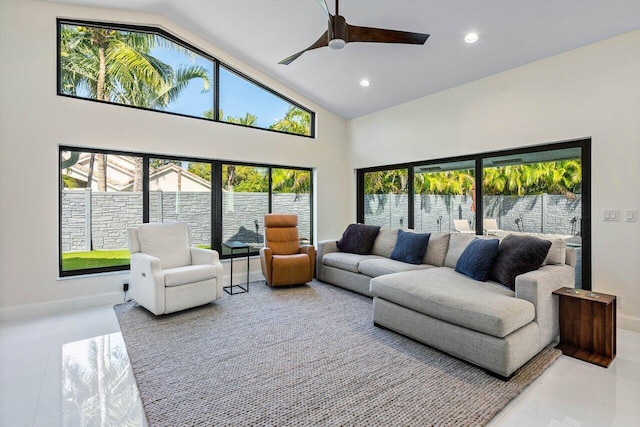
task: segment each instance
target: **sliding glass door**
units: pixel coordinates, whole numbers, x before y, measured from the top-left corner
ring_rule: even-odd
[[[414,228],[419,231],[430,232],[474,231],[476,223],[474,196],[475,188],[475,163],[472,159],[466,161],[419,165],[414,167]]]

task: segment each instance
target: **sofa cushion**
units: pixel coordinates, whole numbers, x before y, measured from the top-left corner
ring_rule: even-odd
[[[431,234],[425,255],[423,258],[422,263],[440,267],[444,265],[449,245],[450,233],[435,232]]]
[[[343,252],[358,254],[363,255],[370,254],[376,237],[381,227],[362,224],[350,224],[345,231],[340,239],[337,243],[338,248]]]
[[[503,239],[499,246],[497,255],[491,268],[490,275],[491,279],[508,287],[512,290],[515,290],[515,280],[516,276],[538,269],[546,257],[552,242],[531,236],[523,236],[511,234]]]
[[[360,273],[372,277],[377,277],[381,275],[420,269],[432,268],[432,266],[421,264],[412,264],[385,258],[380,259],[372,259],[364,260],[359,263],[358,269]]]
[[[428,242],[430,237],[429,233],[424,234],[420,233],[407,232],[399,229],[396,244],[390,258],[395,260],[413,264],[420,264],[426,251]]]
[[[470,329],[497,337],[504,337],[534,320],[535,312],[533,304],[528,301],[514,297],[514,292],[499,284],[492,282],[479,282],[445,267],[439,267],[385,275],[370,279],[370,290],[373,295],[432,317]]]
[[[451,233],[448,248],[447,254],[445,258],[444,266],[449,267],[455,269],[457,263],[459,258],[468,244],[476,238],[476,234],[466,233]]]
[[[359,272],[358,267],[361,261],[369,259],[384,259],[383,257],[372,255],[363,255],[341,252],[332,252],[324,255],[322,261],[324,265],[333,267],[357,273]]]
[[[551,242],[551,246],[548,251],[547,255],[542,265],[548,265],[546,264],[554,265],[558,264],[561,265],[565,264],[566,258],[566,240],[559,238],[553,238],[548,240]]]
[[[390,258],[396,243],[398,232],[398,228],[381,227],[372,247],[371,254],[382,256],[386,258]]]
[[[491,270],[492,264],[498,252],[499,244],[499,239],[489,239],[485,240],[479,239],[475,239],[467,246],[459,258],[455,270],[460,273],[464,274],[472,279],[485,282],[488,278]]]
[[[189,244],[188,226],[184,223],[149,223],[138,226],[138,235],[140,243],[141,252],[151,255],[159,259],[161,263],[161,268],[165,269],[184,266],[191,264],[191,258]]]
[[[179,267],[163,270],[164,276],[165,286],[168,287],[183,285],[211,279],[215,278],[217,274],[215,266],[211,265],[192,265],[188,266]]]

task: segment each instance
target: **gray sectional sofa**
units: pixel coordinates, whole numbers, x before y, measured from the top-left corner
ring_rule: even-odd
[[[495,281],[479,282],[455,271],[456,263],[466,247],[476,236],[472,234],[448,233],[432,233],[422,263],[416,265],[390,259],[399,230],[382,228],[376,238],[370,255],[360,255],[340,252],[336,241],[321,241],[318,246],[317,276],[319,280],[373,297],[373,313],[374,323],[446,352],[484,368],[500,377],[507,378],[558,337],[558,300],[551,292],[561,287],[574,287],[576,258],[574,250],[566,247],[562,239],[554,239],[542,267],[516,277],[515,292]]]

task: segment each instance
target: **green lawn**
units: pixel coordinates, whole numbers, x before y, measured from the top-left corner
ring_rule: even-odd
[[[128,265],[130,261],[130,253],[128,249],[120,250],[98,250],[82,252],[68,252],[62,254],[62,267],[63,271],[70,271],[115,266]],[[221,255],[230,255],[230,250],[223,246]],[[243,250],[234,252],[236,256],[242,256],[247,253]],[[210,245],[204,245],[200,244],[195,246],[203,248],[210,249]],[[251,249],[251,255],[258,254],[257,250]]]
[[[68,252],[62,254],[62,267],[63,271],[68,271],[106,267],[124,265],[128,265],[130,261],[130,253],[127,248],[122,250],[98,250],[83,252]]]

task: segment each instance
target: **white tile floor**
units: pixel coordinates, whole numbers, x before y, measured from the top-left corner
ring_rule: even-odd
[[[111,305],[27,321],[0,323],[0,426],[42,426],[145,425],[142,407],[116,317]],[[640,333],[618,330],[618,355],[610,367],[606,369],[563,356],[491,421],[490,426],[640,426]]]

